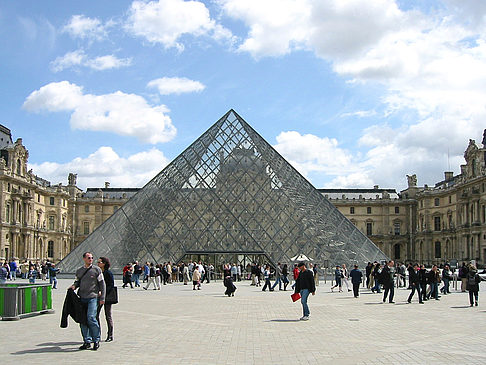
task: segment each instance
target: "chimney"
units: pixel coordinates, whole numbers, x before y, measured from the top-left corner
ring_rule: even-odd
[[[447,171],[445,172],[444,173],[445,181],[452,180],[453,178],[453,172],[449,172]]]
[[[110,186],[110,182],[105,182],[105,189],[109,188]]]

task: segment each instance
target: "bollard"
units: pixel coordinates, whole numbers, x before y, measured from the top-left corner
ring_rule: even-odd
[[[18,320],[25,317],[48,313],[53,313],[52,306],[52,288],[50,284],[32,284],[23,283],[19,284],[0,284],[0,317],[4,320]]]

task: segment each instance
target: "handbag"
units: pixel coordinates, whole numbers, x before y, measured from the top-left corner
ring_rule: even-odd
[[[117,288],[116,286],[112,288],[112,290],[106,295],[105,302],[107,304],[117,304],[118,302],[118,293]]]
[[[301,298],[301,297],[300,293],[293,293],[292,295],[291,293],[291,298],[293,302],[295,302]]]

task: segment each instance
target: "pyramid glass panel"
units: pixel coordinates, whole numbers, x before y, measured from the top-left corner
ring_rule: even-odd
[[[74,272],[81,263],[82,252],[91,251],[96,256],[110,256],[115,271],[119,270],[128,262],[136,260],[160,263],[167,261],[176,262],[183,260],[188,254],[220,255],[223,259],[234,253],[254,258],[259,254],[272,264],[279,262],[291,263],[291,257],[301,254],[311,257],[320,267],[344,263],[364,265],[369,261],[386,259],[385,255],[326,199],[269,144],[234,111],[230,110],[207,131],[176,158],[67,256],[59,265],[64,272]]]

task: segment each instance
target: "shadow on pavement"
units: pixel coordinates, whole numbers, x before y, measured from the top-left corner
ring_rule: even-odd
[[[468,305],[464,305],[466,306],[453,306],[449,308],[455,309],[470,308],[470,306]]]
[[[270,322],[300,322],[300,320],[298,319],[274,319],[270,320]]]
[[[39,348],[23,350],[11,353],[13,355],[19,355],[33,353],[31,354],[37,353],[41,353],[64,352],[75,352],[79,351],[78,347],[80,344],[80,342],[60,342],[56,343],[53,342],[43,343],[36,345]],[[60,346],[70,346],[68,347],[62,347]]]

